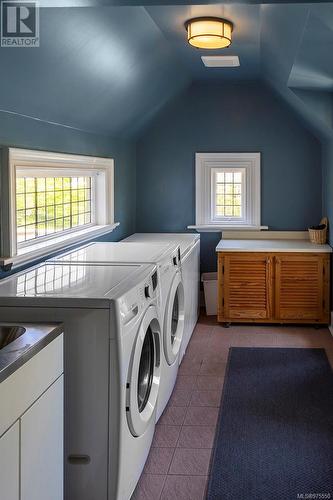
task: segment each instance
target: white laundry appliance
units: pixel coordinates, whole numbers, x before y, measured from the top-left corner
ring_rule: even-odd
[[[159,291],[157,270],[155,265],[82,265],[75,263],[61,264],[43,264],[12,276],[0,282],[0,316],[2,321],[64,322],[65,388],[65,500],[126,500],[130,498],[143,469],[150,449],[155,427],[157,403],[161,371],[162,336],[157,303]]]
[[[143,243],[105,242],[101,243],[91,243],[75,250],[70,251],[52,259],[52,262],[63,263],[71,262],[97,264],[124,263],[148,263],[156,265],[159,279],[161,301],[159,302],[163,336],[163,343],[161,359],[161,377],[156,417],[158,421],[171,395],[176,381],[179,364],[179,358],[182,342],[184,327],[184,291],[180,266],[180,248],[178,244],[164,242],[151,244]]]
[[[180,355],[180,361],[182,360],[198,319],[200,304],[200,234],[186,233],[135,233],[122,241],[127,242],[150,242],[155,244],[156,242],[175,243],[180,245],[181,260],[182,276],[184,288],[185,306],[185,321],[182,345]]]

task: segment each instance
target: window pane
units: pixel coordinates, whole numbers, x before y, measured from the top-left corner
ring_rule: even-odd
[[[40,194],[38,191],[37,196],[37,207],[45,207],[45,192],[41,192]]]
[[[46,211],[45,207],[41,208],[38,208],[37,211],[37,221],[40,222],[45,221],[46,217]]]
[[[46,178],[46,190],[49,191],[54,191],[54,178]]]
[[[35,191],[35,178],[25,178],[25,192],[28,193],[34,193]]]
[[[37,178],[37,191],[38,193],[42,192],[46,190],[46,182],[45,178]]]
[[[91,211],[91,200],[92,178],[83,176],[79,177],[47,177],[43,178],[35,177],[17,177],[16,182],[16,210],[17,232],[17,241],[20,243],[83,225],[90,224],[92,220]]]
[[[46,230],[45,223],[41,223],[37,224],[37,237],[40,237],[45,235],[46,234]]]
[[[23,194],[18,194],[16,197],[16,206],[17,210],[24,209],[25,207],[25,195]]]
[[[46,227],[47,233],[47,234],[51,234],[55,232],[55,221],[53,220],[51,221],[47,221]]]
[[[63,213],[63,205],[59,205],[55,207],[55,215],[56,219],[62,218],[64,214]]]
[[[71,205],[69,204],[64,204],[63,207],[64,216],[70,216],[71,214]]]
[[[215,177],[215,214],[217,217],[240,218],[242,217],[242,205],[243,201],[242,197],[243,187],[242,185],[243,181],[242,172],[236,171],[229,169],[225,169],[224,172],[216,172]]]
[[[63,185],[62,178],[55,178],[55,190],[61,190],[63,189]]]
[[[36,227],[35,224],[30,224],[32,225],[26,225],[25,230],[26,230],[25,235],[25,239],[28,240],[34,239],[36,237],[35,230]]]
[[[17,226],[24,226],[25,224],[25,210],[18,210],[17,213]]]
[[[63,204],[63,193],[62,191],[58,191],[56,192],[55,193],[55,203],[56,205]]]
[[[50,220],[54,219],[55,215],[54,206],[50,206],[46,207],[46,215],[48,220]]]
[[[53,191],[51,192],[47,192],[46,195],[46,204],[47,206],[54,205],[55,201],[55,192]]]
[[[24,193],[25,189],[25,183],[23,178],[19,178],[17,179],[16,188],[16,193]]]
[[[36,199],[35,198],[35,194],[26,194],[26,208],[33,208],[35,207],[35,203]]]
[[[36,210],[34,209],[28,209],[30,210],[26,210],[26,224],[34,224],[36,221]]]
[[[63,194],[63,202],[65,203],[69,203],[71,200],[71,193],[68,189],[68,191],[64,191]]]

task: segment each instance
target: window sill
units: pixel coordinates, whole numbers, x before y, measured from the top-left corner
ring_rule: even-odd
[[[259,226],[237,225],[234,226],[230,225],[221,225],[207,224],[204,224],[200,225],[191,225],[187,226],[187,229],[193,229],[197,231],[198,232],[219,232],[228,230],[229,231],[234,231],[232,230],[239,231],[239,230],[246,231],[252,231],[269,230],[268,226]]]
[[[60,236],[46,242],[39,243],[23,248],[19,249],[18,254],[12,257],[0,257],[0,266],[11,268],[27,264],[41,258],[46,257],[53,253],[61,250],[65,250],[74,245],[87,242],[94,238],[104,235],[112,231],[118,227],[120,223],[118,221],[117,223],[99,226],[95,226],[79,231]]]

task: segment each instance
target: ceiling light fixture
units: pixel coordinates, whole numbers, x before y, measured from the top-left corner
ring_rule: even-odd
[[[200,17],[188,20],[185,25],[187,32],[189,44],[200,49],[220,49],[228,47],[232,41],[233,24],[229,21],[221,18],[211,17]]]

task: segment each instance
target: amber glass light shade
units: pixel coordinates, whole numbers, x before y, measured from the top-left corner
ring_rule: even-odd
[[[187,32],[189,44],[200,49],[220,49],[228,47],[231,43],[232,37],[233,24],[225,19],[209,17],[193,18],[186,22],[185,25]]]

